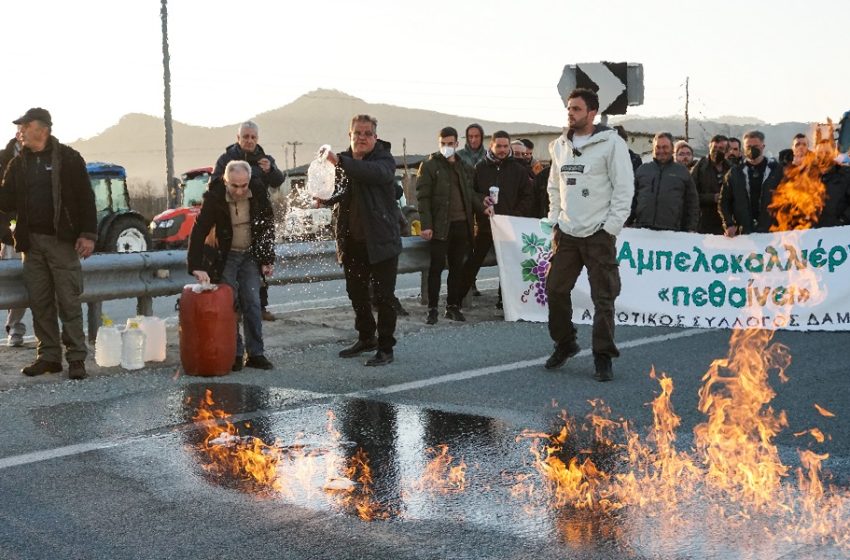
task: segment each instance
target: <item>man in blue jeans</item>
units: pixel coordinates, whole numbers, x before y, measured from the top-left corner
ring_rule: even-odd
[[[222,177],[211,181],[191,236],[188,257],[189,271],[201,283],[208,283],[213,279],[230,285],[233,289],[244,332],[244,342],[237,325],[237,349],[232,371],[240,371],[242,366],[268,370],[274,367],[264,354],[260,297],[261,275],[272,274],[274,259],[274,220],[272,208],[265,187],[259,179],[253,178],[250,163],[235,159],[227,164]],[[212,262],[205,260],[204,242],[217,246],[217,258]]]

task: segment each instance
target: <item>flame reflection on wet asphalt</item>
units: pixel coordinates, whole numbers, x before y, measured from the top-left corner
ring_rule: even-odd
[[[187,432],[185,449],[201,467],[198,472],[207,482],[269,500],[371,520],[452,519],[533,539],[553,539],[567,547],[592,546],[643,554],[760,557],[783,554],[805,544],[823,552],[848,550],[847,533],[836,533],[848,527],[847,490],[825,488],[817,476],[821,460],[804,453],[795,476],[787,476],[765,442],[761,442],[774,469],[765,496],[773,499],[779,507],[768,507],[751,491],[717,485],[711,465],[699,460],[695,450],[679,451],[675,444],[676,416],[669,401],[673,382],[661,374],[659,396],[652,404],[657,421],[648,434],[639,434],[625,421],[612,419],[604,403],[594,402],[588,419],[576,419],[562,411],[550,430],[540,433],[523,432],[497,419],[366,400],[349,400],[301,408],[228,425],[227,415],[262,409],[262,390],[234,384],[188,387],[183,413],[190,419],[206,420],[197,413],[205,407],[218,411],[217,423],[206,422],[201,429]],[[233,447],[236,439],[274,468],[257,479],[232,466],[222,467],[209,447]],[[827,508],[833,514],[817,515],[817,507]]]

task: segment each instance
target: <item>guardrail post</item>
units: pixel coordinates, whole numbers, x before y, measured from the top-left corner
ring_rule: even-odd
[[[136,307],[137,315],[144,316],[153,316],[153,298],[149,296],[145,296],[137,298],[137,305]]]
[[[101,323],[102,306],[102,302],[99,301],[95,302],[91,302],[87,303],[87,315],[88,339],[90,343],[94,343],[96,340],[98,330]]]

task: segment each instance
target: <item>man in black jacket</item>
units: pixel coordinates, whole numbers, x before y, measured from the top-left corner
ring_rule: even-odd
[[[629,225],[634,227],[661,230],[694,232],[697,228],[699,213],[696,186],[685,165],[673,161],[673,136],[667,132],[656,133],[653,142],[653,160],[641,165],[635,173],[635,189]]]
[[[271,188],[276,189],[280,187],[284,181],[285,176],[277,166],[273,157],[265,152],[263,148],[258,143],[259,138],[258,125],[252,121],[247,121],[239,125],[237,133],[237,141],[226,148],[225,152],[218,159],[210,180],[222,178],[226,166],[230,161],[239,160],[246,161],[251,167],[252,178],[260,181],[267,190]],[[273,321],[277,318],[267,310],[268,302],[268,287],[263,277],[260,292],[263,320]]]
[[[715,135],[710,139],[708,156],[701,159],[691,170],[691,175],[695,182],[699,199],[700,211],[699,223],[697,229],[698,233],[720,235],[725,234],[718,207],[721,189],[725,177],[733,164],[725,158],[729,140],[723,135]]]
[[[38,341],[36,361],[21,370],[25,375],[32,376],[62,372],[60,343],[65,343],[70,379],[82,379],[87,376],[84,363],[87,353],[80,298],[83,280],[80,260],[92,255],[97,237],[97,217],[94,195],[84,161],[78,152],[60,143],[51,134],[52,120],[49,112],[41,108],[32,108],[13,123],[21,126],[23,150],[9,164],[0,189],[0,211],[16,212],[17,220],[14,235],[15,249],[23,254],[23,273],[32,311],[34,332]],[[62,333],[60,338],[58,319],[62,319]]]
[[[231,286],[240,312],[244,334],[244,342],[237,326],[237,346],[232,371],[241,370],[243,366],[261,369],[272,369],[273,365],[265,358],[259,292],[262,275],[271,275],[274,262],[274,217],[265,187],[259,179],[252,177],[250,165],[246,161],[234,160],[227,164],[222,177],[211,181],[199,214],[191,234],[188,255],[188,270],[201,283],[207,283],[220,272],[221,281]],[[219,257],[214,265],[204,261],[204,243],[214,226]]]
[[[431,258],[428,277],[428,313],[425,324],[434,325],[438,320],[438,306],[442,272],[448,262],[447,292],[445,317],[455,321],[466,321],[460,309],[461,302],[459,292],[464,261],[473,233],[474,226],[473,217],[475,208],[483,210],[482,201],[472,189],[472,169],[456,155],[458,132],[452,127],[445,127],[438,132],[439,151],[432,154],[419,167],[416,186],[421,225],[420,237],[429,242]]]
[[[355,327],[358,332],[358,340],[338,353],[342,358],[354,357],[377,348],[376,354],[366,362],[366,366],[380,366],[392,363],[397,312],[393,305],[398,263],[401,246],[397,202],[395,198],[395,161],[390,152],[390,144],[377,138],[377,119],[368,115],[354,115],[349,126],[350,148],[339,154],[328,152],[327,159],[337,167],[336,190],[330,199],[318,202],[333,207],[336,218],[336,236],[338,257],[344,268],[347,292],[355,313]],[[374,302],[378,310],[377,324],[372,313],[369,291],[370,282],[372,287]]]
[[[828,227],[850,225],[850,167],[835,164],[826,171],[821,178],[825,188],[824,206],[815,227]]]
[[[778,162],[768,161],[764,154],[764,134],[757,130],[744,133],[744,162],[740,165],[733,167],[727,175],[721,190],[719,204],[725,235],[731,237],[741,234],[770,231],[772,220],[767,208],[783,175],[782,167]]]
[[[7,337],[7,345],[11,347],[19,347],[23,346],[26,329],[23,319],[27,308],[16,308],[7,310],[7,319],[5,325]],[[18,254],[14,249],[14,242],[12,237],[11,222],[15,217],[14,213],[0,212],[0,259],[16,259],[20,258]],[[0,184],[2,184],[2,179],[9,162],[19,153],[22,147],[21,142],[21,125],[18,125],[18,129],[14,138],[9,141],[5,149],[0,152]]]
[[[510,135],[504,131],[498,131],[493,134],[489,149],[484,158],[476,165],[473,187],[482,200],[490,195],[490,188],[494,186],[499,188],[497,205],[488,208],[487,214],[478,214],[478,231],[474,241],[472,254],[465,264],[460,296],[462,300],[472,286],[485,258],[493,246],[492,232],[489,221],[489,213],[514,216],[532,216],[534,199],[530,177],[526,168],[512,157]],[[501,309],[501,300],[496,308]]]

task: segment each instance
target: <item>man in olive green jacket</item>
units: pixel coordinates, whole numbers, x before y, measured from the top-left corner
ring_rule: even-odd
[[[460,310],[461,296],[460,292],[462,269],[473,234],[473,211],[484,212],[483,199],[472,188],[473,169],[457,156],[458,136],[457,129],[446,127],[439,132],[439,151],[434,153],[420,165],[417,178],[417,189],[422,239],[430,242],[431,258],[428,279],[428,312],[426,323],[431,325],[437,323],[439,295],[442,272],[448,257],[447,297],[445,317],[457,321],[466,321]]]

